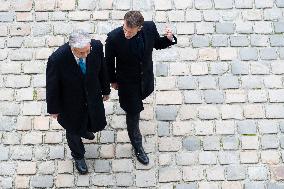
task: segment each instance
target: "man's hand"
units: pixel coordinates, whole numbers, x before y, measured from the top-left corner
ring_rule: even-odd
[[[116,83],[111,83],[111,87],[116,90],[118,90],[118,84]]]
[[[58,115],[59,114],[51,114],[51,117],[55,119],[57,119]]]
[[[109,95],[103,95],[103,101],[105,101],[109,99]]]
[[[165,29],[165,34],[164,35],[171,41],[173,41],[173,34],[171,28],[170,29],[167,25]]]

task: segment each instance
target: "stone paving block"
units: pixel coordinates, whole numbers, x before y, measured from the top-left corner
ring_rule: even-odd
[[[213,6],[213,2],[210,0],[195,0],[195,8],[198,9],[211,9]]]
[[[235,164],[239,163],[240,160],[239,155],[237,152],[223,151],[219,151],[218,154],[218,159],[220,164],[223,165]]]
[[[195,125],[195,131],[197,136],[212,135],[214,131],[214,126],[213,122],[209,120],[210,121],[200,121],[192,123]]]
[[[217,163],[217,157],[215,153],[207,151],[208,152],[201,152],[199,155],[199,161],[200,165],[213,165]]]
[[[125,158],[132,157],[132,146],[129,144],[118,144],[116,147],[116,157],[119,158]]]
[[[64,174],[60,174],[58,175],[57,176],[55,182],[55,186],[59,188],[60,187],[74,187],[74,175]]]
[[[183,141],[183,148],[189,151],[195,151],[200,149],[201,147],[201,142],[199,138],[197,137],[186,137]]]
[[[178,34],[194,34],[194,24],[190,23],[178,23],[176,27],[177,33]]]
[[[0,186],[3,188],[12,188],[13,186],[13,178],[11,177],[4,177],[2,178],[1,179],[1,185]]]
[[[167,0],[166,1],[160,0],[156,0],[155,2],[154,0],[154,5],[156,10],[168,10],[172,8],[172,4],[171,1]]]
[[[236,32],[242,34],[248,34],[253,33],[253,24],[252,22],[236,21]]]
[[[250,120],[246,120],[244,121],[237,121],[238,131],[239,134],[256,134],[257,132],[257,126],[255,122]]]
[[[178,184],[176,185],[176,189],[197,189],[197,184],[195,183],[191,183],[189,184]]]
[[[260,0],[256,1],[255,0],[255,4],[256,8],[270,8],[273,6],[273,2],[275,1],[269,0],[258,1]]]
[[[109,173],[111,170],[111,166],[110,161],[106,160],[95,160],[94,167],[95,172],[102,173]]]
[[[218,21],[221,19],[221,16],[218,12],[217,15],[215,10],[204,10],[203,13],[204,21],[212,22],[213,21],[217,22]]]
[[[227,176],[227,180],[231,181],[231,180],[235,181],[233,180],[241,180],[245,179],[246,172],[246,168],[243,166],[228,166],[226,169]]]
[[[186,1],[181,0],[178,0],[174,1],[175,8],[179,9],[183,9],[192,8],[193,4],[194,1],[192,0],[184,0]]]
[[[212,38],[212,46],[215,47],[224,47],[228,46],[228,37],[225,35],[213,35]]]
[[[192,122],[185,121],[181,121],[183,122],[174,122],[172,126],[172,131],[173,135],[181,136],[190,135],[188,134],[193,134],[194,132],[194,126],[190,123]]]
[[[49,158],[52,159],[64,159],[64,147],[62,146],[50,146],[49,154]]]
[[[205,151],[210,150],[208,151],[213,151],[220,150],[220,138],[216,136],[207,136],[203,138],[203,148]]]
[[[258,122],[259,128],[259,132],[265,134],[277,134],[279,130],[278,127],[279,127],[279,123],[277,121],[267,120],[262,120]]]
[[[206,188],[218,189],[218,184],[217,183],[213,183],[202,181],[201,183],[200,181],[199,188],[202,189],[208,189]]]
[[[44,162],[40,162],[37,166],[38,169],[37,170],[38,173],[41,174],[45,175],[49,174],[53,174],[55,171],[55,162],[53,161],[46,161]],[[58,166],[58,172],[60,173],[65,171],[60,171],[62,170],[66,170],[66,168],[64,167],[60,167]],[[58,161],[58,165],[63,165],[65,164],[61,164],[61,162],[59,163]],[[70,171],[73,172],[73,171],[74,170]]]
[[[205,90],[204,92],[204,96],[205,102],[208,104],[212,104],[210,103],[216,104],[223,103],[224,101],[224,95],[222,91],[218,90]]]
[[[266,117],[269,118],[283,118],[284,116],[284,106],[275,104],[276,105],[272,104],[274,105],[268,105],[264,108],[266,108]]]
[[[238,89],[240,85],[238,77],[234,76],[220,76],[219,79],[219,87],[222,89]],[[238,73],[239,73],[241,72],[237,71],[236,70],[237,69],[239,68],[234,67],[235,70],[234,70],[235,71]]]
[[[159,138],[159,151],[177,151],[182,148],[182,143],[178,137],[161,137],[163,138]]]
[[[242,189],[243,187],[242,183],[238,181],[228,181],[226,182],[222,182],[222,186],[221,184],[222,189]]]
[[[212,63],[209,65],[210,69],[210,73],[214,75],[221,75],[225,73],[229,70],[228,63],[224,62],[213,62],[215,63]],[[223,83],[219,82],[219,86],[220,85]]]
[[[108,145],[102,145],[100,149],[99,154],[97,151],[98,151],[97,147],[98,149],[98,146],[95,146],[95,147],[97,150],[95,150],[94,154],[92,154],[88,157],[93,158],[94,158],[98,157],[98,153],[100,156],[100,157],[108,159],[116,157],[115,156],[115,149],[114,145],[110,144]],[[88,150],[91,152],[94,152],[90,150]]]
[[[240,162],[244,164],[249,163],[257,163],[259,162],[259,158],[257,152],[258,151],[248,151],[244,152],[240,152]]]
[[[200,22],[202,23],[197,23],[196,26],[196,33],[199,34],[210,34],[214,33],[214,27],[213,23],[209,22]]]
[[[245,90],[228,90],[227,92],[226,90],[225,97],[226,100],[224,101],[227,103],[242,103],[246,102],[247,95]]]
[[[172,105],[173,106],[157,106],[156,109],[156,119],[160,121],[172,121],[176,119],[177,113],[177,107]]]
[[[30,185],[33,187],[40,187],[44,188],[47,187],[51,187],[55,184],[53,184],[54,179],[53,176],[49,175],[43,175],[41,176],[36,176],[32,177],[30,181]]]
[[[201,120],[205,120],[218,119],[220,116],[219,110],[214,106],[208,105],[203,106],[203,105],[198,108],[198,116]]]
[[[261,159],[261,162],[267,164],[278,164],[280,160],[280,155],[278,151],[272,150],[264,150],[266,151],[261,151],[260,155]]]
[[[236,133],[235,132],[235,123],[233,121],[229,121],[223,120],[225,121],[216,121],[216,134],[224,135],[228,135]]]
[[[164,165],[169,165],[167,166],[171,165],[171,164],[173,160],[171,159],[173,159],[171,154],[160,154],[159,157],[159,165],[166,166]]]
[[[241,107],[237,105],[222,105],[221,108],[222,118],[225,119],[242,119],[243,117],[243,111]]]
[[[135,183],[136,181],[136,186],[141,187],[151,187],[156,186],[157,182],[155,178],[155,174],[156,174],[154,170],[146,170],[144,171],[138,171],[136,172],[136,176]],[[159,179],[161,183],[164,179],[168,179],[163,175],[163,170],[160,170],[160,175],[159,173],[160,178]],[[173,174],[172,174],[171,176],[177,176]],[[171,174],[170,172],[169,174]]]
[[[237,138],[233,136],[225,136],[227,137],[223,137],[221,141],[221,146],[222,144],[223,149],[228,150],[237,150],[239,147],[239,142],[238,138]]]
[[[277,136],[275,135],[263,135],[261,138],[261,143],[262,149],[274,149],[279,147],[279,141]]]
[[[26,176],[16,176],[15,181],[15,187],[18,188],[29,188],[30,177]]]
[[[133,163],[131,159],[114,159],[116,160],[112,160],[112,170],[115,172],[132,172],[133,170]]]
[[[117,173],[116,176],[116,185],[119,186],[132,186],[134,181],[132,174],[128,173]]]
[[[198,153],[196,152],[181,152],[183,153],[176,154],[176,161],[177,165],[193,165],[197,163],[198,161]]]
[[[210,181],[218,181],[225,180],[225,168],[220,166],[213,166],[215,167],[211,167],[207,169],[206,170],[207,179]]]
[[[269,43],[269,37],[266,35],[257,34],[255,35],[251,35],[251,46],[256,47],[264,47],[268,45]]]
[[[2,176],[6,176],[4,175],[9,176],[13,176],[16,172],[16,164],[13,162],[2,162],[0,163],[1,167],[0,174]]]
[[[204,175],[203,174],[204,168],[201,166],[192,166],[190,167],[186,166],[184,167],[183,168],[183,180],[186,181],[199,181],[203,179],[204,179]]]
[[[32,175],[36,174],[37,170],[36,169],[36,162],[19,162],[17,166],[17,174],[20,175]]]
[[[252,167],[248,167],[248,175],[251,180],[267,180],[269,172],[268,171],[266,167],[262,166],[254,166]]]

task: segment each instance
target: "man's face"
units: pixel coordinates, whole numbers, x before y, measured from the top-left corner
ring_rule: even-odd
[[[126,21],[124,21],[123,28],[124,34],[126,39],[130,39],[136,35],[141,29],[143,27],[134,27],[132,28],[127,26]]]
[[[86,45],[85,47],[81,48],[72,48],[72,51],[74,55],[78,58],[86,58],[87,56],[90,52],[91,48],[90,49],[90,44]]]

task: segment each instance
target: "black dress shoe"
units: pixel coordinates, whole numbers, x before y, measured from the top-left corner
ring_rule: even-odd
[[[87,132],[83,135],[82,136],[82,137],[89,140],[93,140],[95,137],[95,135],[91,132]]]
[[[84,158],[80,159],[74,159],[75,161],[75,166],[79,173],[82,174],[86,174],[88,173],[88,169]]]
[[[138,161],[144,165],[148,165],[149,163],[149,159],[142,146],[138,148],[134,148],[134,151]]]

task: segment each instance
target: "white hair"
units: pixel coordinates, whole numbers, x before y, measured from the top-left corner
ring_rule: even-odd
[[[71,48],[83,48],[87,46],[91,42],[91,38],[89,33],[81,29],[77,29],[79,30],[75,30],[70,34],[69,39],[69,44]]]

